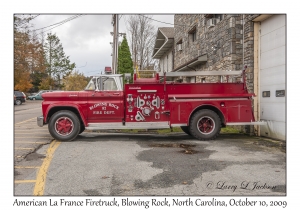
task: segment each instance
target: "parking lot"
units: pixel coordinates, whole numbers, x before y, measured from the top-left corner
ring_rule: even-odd
[[[36,126],[35,118],[26,122],[14,125],[19,128],[15,130],[15,178],[14,195],[52,195],[73,196],[77,195],[112,196],[148,196],[161,195],[166,196],[239,195],[286,195],[286,155],[284,142],[265,139],[238,134],[222,134],[214,141],[199,141],[183,133],[176,133],[160,134],[145,132],[136,134],[111,132],[107,133],[83,132],[78,138],[71,142],[59,142],[51,138],[46,127],[40,128]],[[28,153],[29,148],[33,148]]]
[[[27,101],[26,103],[15,107],[14,142],[14,195],[53,195],[136,196],[152,196],[156,195],[171,196],[198,196],[207,195],[212,196],[219,195],[223,196],[230,195],[238,196],[245,195],[286,195],[286,157],[285,142],[238,134],[222,134],[214,141],[199,141],[182,132],[169,132],[161,135],[154,131],[143,131],[136,133],[123,133],[111,130],[103,133],[85,131],[72,142],[59,142],[51,137],[46,126],[41,128],[36,125],[36,117],[41,114],[41,101]]]

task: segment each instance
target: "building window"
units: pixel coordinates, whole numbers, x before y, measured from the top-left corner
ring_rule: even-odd
[[[263,91],[262,93],[262,97],[270,97],[270,91]]]
[[[223,20],[223,16],[225,15],[221,14],[215,14],[215,16],[214,14],[215,18],[219,20],[219,21]]]
[[[176,44],[176,50],[178,51],[182,51],[182,39],[180,39]]]
[[[276,97],[284,97],[285,95],[285,90],[276,90]]]
[[[196,26],[195,26],[188,32],[189,36],[189,40],[192,42],[194,42],[196,39]]]
[[[220,21],[224,19],[224,15],[222,14],[205,14],[204,17],[208,19],[215,18],[219,20]]]
[[[208,14],[204,15],[204,16],[206,20],[206,24],[207,28],[209,28],[213,27],[222,20],[223,20],[224,16],[223,14]]]

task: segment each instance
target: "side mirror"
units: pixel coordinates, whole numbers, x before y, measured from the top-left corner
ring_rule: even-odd
[[[125,73],[124,75],[124,79],[127,81],[127,85],[128,84],[131,78],[131,73]]]

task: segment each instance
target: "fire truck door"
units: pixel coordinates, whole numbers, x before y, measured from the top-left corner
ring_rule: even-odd
[[[97,123],[104,122],[122,122],[123,117],[124,119],[123,112],[123,91],[121,91],[117,90],[115,82],[112,77],[111,79],[106,80],[103,87],[103,90],[97,91],[93,91],[89,92],[88,101],[88,121],[91,122]]]

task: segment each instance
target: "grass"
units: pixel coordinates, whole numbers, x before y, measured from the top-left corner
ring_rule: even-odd
[[[172,128],[172,130],[170,129],[161,129],[157,130],[157,133],[161,134],[165,134],[175,132],[183,132],[180,127],[176,127]]]
[[[128,133],[153,133],[162,134],[177,133],[175,132],[183,133],[183,132],[180,127],[175,127],[171,129],[147,129],[149,130],[143,129],[127,129],[117,130],[117,132]],[[233,127],[224,127],[226,128],[221,128],[221,134],[235,134],[242,133],[241,130],[237,129]]]
[[[153,133],[162,134],[166,134],[174,132],[184,132],[180,129],[182,128],[177,127],[176,128],[170,129],[126,129],[118,130],[119,132],[126,133]]]
[[[233,127],[224,127],[226,128],[221,128],[221,129],[220,133],[223,134],[234,134],[241,133],[243,132],[239,129],[237,129]]]

